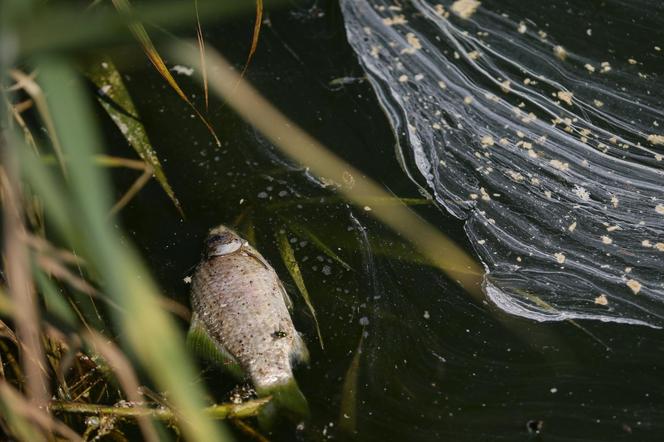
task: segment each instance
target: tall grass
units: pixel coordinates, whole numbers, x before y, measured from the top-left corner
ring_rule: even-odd
[[[127,28],[134,32],[153,62],[161,59],[139,20],[160,24],[184,20],[192,25],[196,18],[192,3],[178,2],[145,3],[132,14],[128,1],[116,2],[122,14],[100,2],[86,2],[7,0],[1,6],[0,66],[2,78],[1,122],[2,164],[0,170],[3,216],[3,269],[0,365],[12,368],[0,375],[0,425],[6,436],[21,440],[51,440],[55,435],[69,439],[85,439],[104,434],[122,434],[121,420],[129,416],[137,420],[144,440],[158,440],[161,426],[155,426],[155,420],[165,420],[189,440],[228,440],[228,433],[215,419],[255,414],[264,401],[237,406],[223,405],[205,409],[204,392],[197,380],[198,372],[184,346],[184,339],[149,272],[130,243],[114,225],[114,215],[124,204],[114,204],[108,171],[103,160],[104,146],[92,108],[97,104],[82,80],[81,52],[96,52],[102,60],[106,43],[131,40]],[[169,196],[178,204],[141,125],[137,123],[124,134],[145,161],[144,174],[126,196],[131,197],[154,172]],[[203,20],[253,9],[244,2],[199,2],[198,9]],[[143,396],[138,373],[144,373],[151,384],[168,394],[159,407],[151,405],[155,398]],[[131,115],[135,113],[129,96],[112,97]],[[85,411],[106,419],[103,423],[70,417]],[[169,83],[187,101],[187,97],[170,76]],[[43,124],[48,137],[36,136]],[[112,404],[124,399],[123,412]],[[128,123],[108,110],[120,125]],[[51,167],[54,156],[61,168]],[[124,92],[116,81],[114,92]],[[133,160],[117,160],[123,166]],[[30,112],[37,120],[23,117]]]

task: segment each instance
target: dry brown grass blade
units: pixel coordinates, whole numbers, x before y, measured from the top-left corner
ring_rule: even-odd
[[[68,268],[63,265],[57,260],[45,255],[41,255],[36,258],[37,263],[45,273],[53,276],[59,280],[65,282],[75,289],[90,296],[98,297],[99,296],[98,292],[90,283],[70,272]]]
[[[245,65],[240,75],[240,78],[243,78],[252,60],[256,50],[259,39],[262,24],[263,10],[263,0],[256,0],[256,10],[254,27],[253,29],[251,46],[246,60]]]
[[[116,202],[109,212],[109,216],[113,216],[125,207],[131,200],[147,183],[151,178],[153,174],[152,169],[146,166],[145,170],[136,180],[130,187],[122,197]]]
[[[60,421],[51,417],[44,407],[36,407],[28,401],[4,379],[0,379],[0,396],[2,400],[16,417],[32,422],[48,433],[56,433],[70,441],[82,441],[81,437],[69,427]],[[41,440],[46,440],[46,438],[40,439],[34,432],[34,426],[27,431],[32,431],[32,435],[26,440],[31,442]],[[53,440],[52,436],[49,440]]]
[[[21,239],[34,250],[38,253],[53,256],[60,261],[70,264],[81,266],[85,266],[85,261],[70,251],[65,249],[58,248],[46,239],[42,237],[25,232],[25,234],[21,236]]]
[[[194,0],[195,11],[196,15],[197,31],[197,41],[199,49],[201,69],[204,89],[205,108],[207,113],[209,110],[209,94],[207,73],[207,69],[205,57],[205,43],[199,14],[198,5],[198,0]]]
[[[139,394],[139,383],[138,378],[130,362],[121,351],[111,342],[103,336],[95,332],[86,333],[84,337],[92,346],[106,361],[116,375],[119,382],[129,401],[136,404],[140,403],[142,399]],[[135,416],[146,440],[156,442],[159,440],[157,433],[149,417],[145,415]]]
[[[46,255],[39,255],[35,261],[46,274],[52,276],[68,285],[78,291],[87,295],[92,298],[101,300],[111,307],[120,312],[123,311],[122,307],[109,297],[100,292],[86,280],[74,274],[58,260]],[[81,320],[84,322],[83,317],[79,315]]]
[[[181,88],[168,69],[163,59],[157,50],[143,25],[137,21],[132,21],[129,26],[131,31],[142,46],[146,55],[155,68],[182,100],[186,102],[195,113],[199,119],[203,122],[214,139],[218,147],[222,145],[215,131],[207,119],[194,105]],[[117,10],[131,16],[132,8],[129,0],[111,0]]]
[[[37,153],[38,151],[37,145],[33,135],[30,129],[27,125],[21,114],[20,108],[16,105],[11,104],[5,97],[6,106],[10,111],[14,119],[23,132],[26,143],[28,145]]]
[[[6,338],[10,340],[13,344],[18,345],[18,340],[14,332],[13,331],[4,321],[0,320],[0,338]]]
[[[12,369],[13,375],[19,388],[23,389],[23,387],[25,384],[25,378],[18,362],[14,357],[6,343],[0,340],[0,353],[4,355],[7,359],[6,364]],[[19,343],[14,343],[17,345]]]
[[[33,107],[34,103],[35,102],[31,99],[27,99],[25,100],[17,103],[13,105],[14,108],[17,112],[22,113],[29,109]]]
[[[161,307],[167,311],[177,316],[188,323],[191,319],[191,311],[184,305],[174,300],[167,297],[162,297],[159,301]]]
[[[66,177],[66,169],[62,147],[58,137],[53,119],[48,108],[45,96],[40,86],[35,81],[33,75],[29,75],[17,69],[11,69],[8,74],[17,82],[16,87],[22,89],[32,98],[43,121],[52,143],[53,149],[63,172]]]
[[[269,439],[268,439],[247,423],[245,421],[238,419],[232,419],[232,422],[235,427],[247,437],[254,440],[258,442],[269,442]]]
[[[139,160],[128,158],[100,154],[94,156],[95,163],[103,167],[114,168],[125,168],[134,170],[145,171],[148,166],[144,160]],[[51,164],[55,162],[55,158],[50,155],[41,155],[40,158],[45,164]]]
[[[137,170],[144,171],[146,170],[146,164],[144,161],[131,159],[127,158],[104,155],[95,155],[95,161],[99,164],[105,167],[120,167]]]
[[[14,317],[18,338],[21,344],[21,359],[26,379],[28,395],[34,406],[44,406],[50,397],[48,385],[43,369],[46,365],[44,351],[41,339],[40,320],[33,282],[30,273],[29,254],[27,246],[21,239],[25,234],[21,201],[21,193],[17,178],[14,174],[18,168],[9,152],[4,145],[4,139],[0,134],[0,151],[4,151],[3,159],[5,167],[0,169],[0,180],[3,210],[4,232],[4,265],[10,294],[12,298],[14,309]]]

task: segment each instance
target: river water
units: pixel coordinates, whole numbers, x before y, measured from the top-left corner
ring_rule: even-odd
[[[426,262],[400,236],[372,219],[369,211],[340,202],[333,186],[314,179],[305,168],[287,161],[273,146],[220,102],[211,100],[209,115],[223,143],[219,149],[206,130],[139,56],[125,56],[128,85],[187,217],[183,220],[153,182],[124,210],[122,220],[168,296],[188,303],[187,275],[198,260],[206,230],[217,223],[237,223],[275,267],[297,302],[293,320],[306,337],[312,364],[295,372],[312,408],[312,419],[299,429],[287,427],[271,437],[275,440],[437,441],[524,440],[570,441],[659,440],[664,435],[663,308],[664,217],[663,150],[656,136],[664,134],[662,72],[664,13],[656,1],[523,2],[514,0],[484,2],[465,19],[452,10],[452,2],[344,0],[337,2],[307,2],[268,12],[256,56],[246,76],[276,106],[332,150],[399,197],[436,200],[412,208],[482,262],[486,268],[485,299],[476,300]],[[253,18],[204,25],[207,40],[240,67],[246,55]],[[318,344],[314,323],[280,259],[275,233],[285,231],[294,249],[318,315],[325,347]],[[203,365],[202,379],[219,402],[234,385],[214,368]],[[202,107],[201,89],[186,75],[178,79]],[[108,126],[109,144],[122,145],[122,137]],[[316,244],[324,243],[344,265]],[[120,176],[117,184],[126,186],[131,178]]]

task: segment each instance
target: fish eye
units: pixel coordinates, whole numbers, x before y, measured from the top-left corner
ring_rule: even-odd
[[[206,240],[206,244],[209,246],[214,246],[220,244],[228,244],[233,242],[237,240],[236,236],[230,232],[223,232],[221,233],[213,234],[209,236]]]
[[[211,245],[223,239],[224,238],[220,235],[215,234],[210,236],[206,239],[206,243],[207,245]]]
[[[208,257],[221,256],[234,253],[241,249],[245,242],[243,241],[232,232],[224,232],[217,234],[213,234],[208,237],[206,241],[206,249],[207,247],[206,256]]]

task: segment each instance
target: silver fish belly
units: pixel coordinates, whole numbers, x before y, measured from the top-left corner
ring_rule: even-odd
[[[189,338],[196,347],[216,350],[220,356],[216,359],[238,376],[245,375],[250,378],[259,395],[272,395],[283,400],[285,407],[289,408],[288,402],[297,397],[296,404],[291,403],[290,408],[307,407],[293,377],[292,362],[307,361],[308,353],[302,338],[293,325],[289,312],[290,300],[277,274],[261,254],[233,231],[223,225],[211,230],[206,241],[206,252],[193,277],[191,295],[193,314]]]

